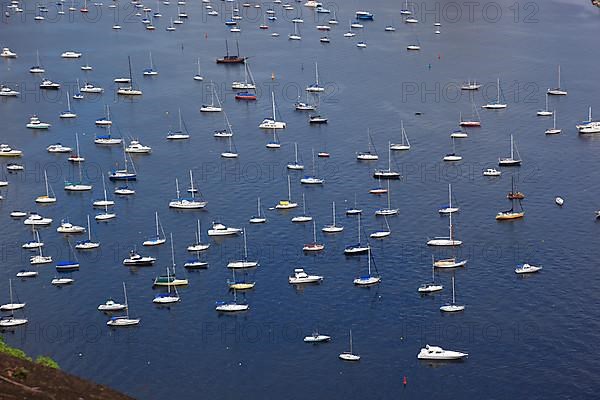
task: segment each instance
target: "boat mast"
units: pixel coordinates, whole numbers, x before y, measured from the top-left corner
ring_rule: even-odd
[[[316,81],[316,85],[318,88],[319,84],[318,69],[318,65],[316,61],[315,63],[315,67]]]
[[[276,121],[275,108],[274,94],[272,90],[272,107],[273,119],[274,123]]]
[[[177,198],[179,201],[180,197],[180,192],[178,182],[178,178],[176,178],[176,190]]]
[[[243,228],[244,244],[244,260],[245,262],[248,258],[247,247],[247,240],[245,228]]]
[[[127,294],[126,289],[125,282],[123,282],[123,286],[125,302],[126,316],[126,318],[129,318],[129,310],[128,305]]]
[[[194,197],[194,186],[193,179],[192,170],[189,171],[190,179],[190,188],[192,200]]]
[[[335,205],[335,201],[333,201],[332,205],[333,221],[333,225],[335,228],[336,224],[336,220]]]
[[[511,160],[514,160],[514,156],[513,141],[513,135],[511,135]]]
[[[159,225],[158,214],[156,210],[155,212],[155,216],[156,232],[156,237],[159,238]]]
[[[499,78],[497,80],[497,104],[501,103],[500,102],[500,93]]]
[[[453,275],[452,280],[452,303],[454,306],[455,302],[455,279]]]
[[[45,169],[44,172],[45,183],[46,193],[46,197],[49,197],[49,188],[47,176],[47,172]]]
[[[449,184],[449,208],[452,209],[452,197],[451,184]]]
[[[291,202],[291,188],[290,177],[288,174],[288,201]]]
[[[88,241],[92,242],[91,241],[91,235],[90,218],[88,213],[87,217],[87,221],[88,235]]]

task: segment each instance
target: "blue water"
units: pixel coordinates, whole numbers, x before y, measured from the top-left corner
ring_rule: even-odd
[[[54,231],[62,217],[83,226],[93,200],[102,196],[101,176],[123,160],[121,149],[94,146],[93,135],[104,132],[93,123],[110,103],[115,135],[137,138],[154,149],[151,156],[133,156],[138,175],[135,197],[116,199],[116,221],[92,225],[92,235],[101,242],[101,250],[76,253],[81,266],[71,287],[53,288],[54,265],[42,266],[38,278],[13,283],[20,300],[26,301],[27,326],[4,334],[7,341],[31,354],[49,354],[67,371],[144,399],[210,397],[228,399],[271,397],[353,398],[464,398],[473,394],[488,398],[594,398],[600,364],[592,351],[600,324],[596,318],[596,211],[600,189],[592,185],[600,141],[578,135],[574,125],[587,117],[587,106],[599,108],[597,70],[598,9],[571,0],[520,4],[517,9],[508,0],[494,3],[503,13],[497,22],[491,6],[476,8],[471,20],[464,4],[458,17],[449,4],[427,1],[417,4],[418,25],[402,24],[396,2],[381,0],[359,4],[327,4],[341,23],[330,31],[331,44],[321,44],[315,25],[330,18],[293,3],[306,22],[300,27],[301,42],[287,41],[292,25],[275,4],[279,19],[266,31],[259,30],[258,10],[242,8],[241,34],[231,34],[222,22],[230,16],[231,3],[213,2],[222,15],[209,17],[200,3],[187,2],[188,20],[173,33],[163,30],[178,7],[162,5],[156,31],[146,32],[128,3],[119,4],[120,31],[113,31],[114,9],[90,7],[90,14],[56,17],[54,5],[43,22],[34,22],[34,6],[2,20],[2,44],[19,53],[16,60],[0,60],[0,82],[19,87],[21,98],[0,100],[1,141],[24,151],[25,172],[5,175],[11,185],[0,190],[0,236],[2,240],[1,299],[7,296],[9,279],[28,264],[29,253],[17,247],[31,237],[31,231],[8,215],[13,209],[36,210],[56,221],[40,233],[55,261],[73,257],[66,239]],[[228,300],[226,263],[241,256],[242,237],[211,241],[208,270],[185,273],[191,283],[180,291],[182,302],[166,309],[153,306],[152,280],[170,264],[170,245],[140,251],[158,257],[156,266],[129,270],[120,263],[129,250],[154,233],[154,212],[158,210],[165,232],[174,234],[176,261],[180,267],[188,257],[186,246],[194,241],[196,219],[201,218],[204,236],[213,219],[240,228],[256,212],[256,198],[260,195],[269,220],[264,226],[246,226],[250,255],[262,265],[248,276],[258,282],[246,296],[251,310],[235,316],[219,316],[214,309],[215,300]],[[345,258],[343,247],[356,241],[357,219],[343,216],[343,209],[356,201],[364,209],[363,232],[369,233],[381,227],[373,212],[387,202],[370,194],[372,169],[387,165],[386,142],[399,140],[402,119],[411,142],[411,151],[393,155],[393,166],[403,172],[403,180],[391,183],[392,203],[401,214],[389,219],[392,236],[373,245],[373,256],[383,283],[369,289],[353,287],[352,279],[366,271],[367,257]],[[468,267],[455,271],[457,300],[468,308],[460,315],[442,315],[437,308],[451,298],[451,272],[442,271],[435,277],[446,286],[439,295],[420,297],[415,290],[430,278],[431,249],[424,245],[429,237],[447,234],[448,221],[436,211],[446,201],[449,182],[461,211],[454,220],[457,236],[465,242],[458,254],[469,259]],[[295,141],[310,172],[312,149],[331,152],[331,159],[317,159],[318,173],[326,179],[324,187],[300,187],[301,173],[292,172],[292,198],[300,203],[302,192],[319,228],[331,221],[331,201],[336,201],[343,234],[317,238],[327,247],[320,255],[302,255],[302,244],[311,240],[312,226],[289,222],[301,209],[284,213],[266,210],[288,196],[285,164],[292,160]],[[498,112],[479,110],[483,126],[455,144],[464,161],[451,166],[440,159],[452,149],[449,136],[460,115],[472,112],[469,94],[455,90],[465,80],[476,79],[485,85],[473,98],[477,107],[494,98],[497,77],[509,109]],[[224,54],[225,38],[234,52],[237,38],[259,87],[258,102],[235,102],[230,83],[243,78],[243,67],[218,65],[213,61]],[[63,155],[47,154],[45,147],[57,141],[73,146],[78,131],[86,176],[94,185],[93,193],[64,193],[61,182],[77,173]],[[328,125],[309,126],[306,114],[292,110],[298,91],[314,81],[315,60],[327,92],[320,98],[320,113],[329,117]],[[110,296],[122,301],[121,282],[126,281],[132,315],[142,318],[139,328],[110,330],[96,307]],[[239,160],[220,160],[227,141],[213,139],[212,131],[224,128],[223,114],[199,114],[199,106],[210,100],[210,81],[214,81],[234,131]],[[209,206],[202,212],[176,212],[167,208],[175,194],[175,177],[187,188],[190,168]],[[271,113],[270,89],[289,128],[279,134],[283,147],[275,151],[264,148],[272,136],[257,129],[261,119]],[[417,361],[416,354],[427,343],[470,353],[463,363],[429,365]],[[75,87],[76,77],[106,88],[105,94],[70,101],[78,119],[59,121],[58,114],[66,108],[65,89]],[[549,99],[563,134],[547,138],[544,133],[553,120],[534,115],[544,104],[545,89],[556,85],[558,63],[567,97]],[[494,213],[506,208],[511,176],[526,195],[524,220],[496,223]],[[524,165],[504,170],[501,179],[483,178],[481,171],[509,154],[509,135],[513,133]],[[116,97],[112,79],[127,74],[127,56],[131,56],[135,81],[145,93],[133,101]],[[48,77],[64,85],[58,93],[39,93],[40,76],[28,73],[38,48]],[[298,265],[326,277],[321,285],[293,289],[286,278]],[[358,7],[366,7],[376,15],[354,39],[343,38],[349,20]],[[47,169],[59,202],[52,206],[38,207],[33,200],[43,192],[43,169]],[[176,127],[179,107],[192,137],[188,142],[166,142],[168,127]],[[378,163],[357,163],[354,152],[367,150],[367,129],[381,157]],[[343,363],[336,355],[348,349],[348,329],[353,331],[355,352],[363,356],[359,364]],[[301,340],[315,328],[334,337],[331,343],[312,347]],[[514,266],[522,261],[544,266],[542,273],[525,278],[514,275]],[[54,125],[48,132],[32,132],[24,127],[33,112]],[[147,78],[140,72],[149,65],[149,50],[160,76]],[[62,60],[59,55],[69,49],[85,53],[81,60]],[[205,82],[193,81],[198,56]],[[404,48],[418,39],[422,50],[410,53]],[[91,73],[79,70],[86,60],[95,68]],[[564,208],[553,204],[557,194],[566,199]],[[441,21],[441,35],[434,35],[434,21]],[[356,40],[368,42],[366,50],[355,47]],[[383,30],[389,23],[398,28],[394,34]],[[441,10],[438,18],[422,10]],[[450,252],[434,250],[438,258]]]

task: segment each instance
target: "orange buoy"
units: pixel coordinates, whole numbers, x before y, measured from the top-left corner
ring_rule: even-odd
[[[274,80],[275,80],[275,74],[276,73],[272,72],[271,79]]]

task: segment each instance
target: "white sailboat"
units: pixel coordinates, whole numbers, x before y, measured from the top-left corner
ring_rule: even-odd
[[[538,110],[536,114],[538,116],[551,116],[553,115],[553,111],[550,111],[548,108],[548,101],[549,93],[546,93],[545,98],[545,109],[541,110]]]
[[[169,131],[166,138],[169,140],[180,140],[189,139],[190,137],[189,133],[183,121],[181,112],[181,108],[178,109],[179,125],[179,129],[176,131]]]
[[[237,269],[254,268],[259,266],[259,261],[254,261],[248,260],[247,241],[247,235],[244,227],[242,231],[243,236],[244,248],[244,255],[243,259],[239,260],[232,261],[227,264],[227,268],[233,269]]]
[[[233,143],[232,135],[227,138],[228,142],[228,150],[225,151],[221,153],[221,157],[223,158],[230,159],[238,158],[239,155]],[[229,127],[229,128],[231,132],[231,127]]]
[[[445,312],[456,312],[463,311],[466,307],[463,305],[456,304],[455,293],[455,279],[453,275],[452,280],[452,302],[444,305],[440,307],[440,311]]]
[[[197,223],[196,242],[191,245],[187,246],[187,250],[191,252],[198,252],[207,250],[210,246],[210,243],[203,243],[201,239],[201,226],[200,221],[198,218]]]
[[[559,134],[563,131],[562,130],[556,127],[556,111],[554,111],[553,114],[553,127],[545,130],[545,134]]]
[[[162,304],[160,305],[176,303],[181,301],[176,285],[167,285],[167,293],[160,293],[155,296],[153,300],[153,304]],[[167,280],[171,280],[170,273],[168,266],[166,270],[167,276]],[[173,292],[171,292],[171,286],[173,286]]]
[[[103,193],[104,197],[101,202],[93,202],[96,204],[101,204],[104,208],[104,212],[96,215],[94,217],[96,221],[107,221],[116,218],[116,214],[108,211],[108,207],[114,205],[114,201],[110,200],[110,202],[107,197],[107,193],[105,184],[104,175],[102,175],[103,189]]]
[[[280,200],[278,203],[275,207],[277,209],[289,209],[294,208],[298,206],[298,204],[292,201],[291,196],[291,186],[290,177],[288,174],[287,178],[288,182],[288,196],[287,200]]]
[[[90,218],[88,214],[87,217],[87,225],[88,239],[86,240],[77,241],[75,245],[75,249],[82,250],[94,249],[99,247],[100,243],[99,242],[95,242],[91,240],[91,231]]]
[[[13,302],[13,294],[12,279],[9,279],[9,299],[10,299],[9,303],[7,303],[0,305],[0,311],[13,311],[24,308],[26,305],[26,303],[22,303],[17,301],[18,302]]]
[[[106,115],[102,117],[101,117],[95,121],[95,124],[99,126],[108,126],[112,125],[112,121],[110,117],[110,109],[109,105],[106,105]]]
[[[143,71],[143,75],[146,76],[154,76],[158,75],[158,71],[155,70],[154,67],[153,63],[152,54],[153,53],[149,52],[149,59],[150,63],[149,68],[144,69]]]
[[[160,275],[155,278],[153,283],[153,287],[167,286],[183,286],[188,285],[189,282],[187,278],[178,278],[176,275],[176,267],[174,251],[174,246],[173,235],[174,234],[170,233],[171,253],[171,271],[168,266],[166,269],[167,273],[166,275]]]
[[[304,89],[308,92],[314,92],[318,93],[326,91],[325,90],[325,88],[319,85],[318,65],[316,61],[315,64],[315,82]]]
[[[295,157],[294,162],[292,162],[288,163],[286,167],[291,170],[301,170],[305,169],[303,164],[299,162],[298,155],[298,146],[296,142],[294,144],[294,151]]]
[[[262,122],[259,124],[259,128],[264,129],[286,129],[286,123],[282,121],[277,121],[276,116],[276,109],[274,97],[274,93],[273,90],[271,94],[272,100],[272,118],[268,117],[264,118]]]
[[[547,92],[548,95],[559,95],[557,96],[564,95],[562,96],[567,95],[567,91],[562,89],[561,88],[561,69],[559,64],[558,67],[558,85],[556,88],[548,89]]]
[[[79,181],[65,181],[64,190],[69,191],[88,191],[92,190],[92,185],[87,184],[83,182],[82,175],[81,163],[77,163],[79,175]]]
[[[399,213],[399,209],[395,208],[391,208],[391,197],[390,184],[388,179],[387,184],[387,208],[384,208],[376,210],[375,213],[376,216],[391,216],[396,215]]]
[[[249,309],[249,305],[246,301],[238,302],[237,299],[237,291],[234,289],[233,291],[234,297],[233,301],[226,302],[224,301],[217,301],[216,303],[215,310],[219,312],[225,312],[227,313],[232,312],[236,312],[245,311]]]
[[[134,87],[131,68],[131,61],[130,56],[128,56],[129,74],[129,86],[124,86],[120,87],[117,91],[117,94],[127,96],[138,96],[143,94],[144,93],[140,90]]]
[[[360,356],[353,353],[353,345],[352,334],[352,330],[350,330],[349,336],[350,346],[350,350],[339,354],[339,358],[345,361],[358,361],[360,360]]]
[[[496,110],[503,109],[507,108],[507,104],[499,102],[501,101],[500,96],[501,98],[500,89],[500,81],[498,77],[497,82],[497,98],[495,102],[492,102],[482,106],[482,108],[487,109]]]
[[[261,205],[261,201],[259,196],[257,199],[257,215],[252,217],[249,221],[252,224],[266,223],[267,220],[265,216],[263,215]]]
[[[193,176],[192,170],[189,171],[190,181],[190,198],[181,198],[178,181],[176,177],[176,190],[177,198],[169,202],[169,207],[177,209],[201,209],[207,206],[208,202],[200,200],[195,198],[195,192]]]
[[[47,172],[48,171],[44,170],[44,177],[46,194],[44,195],[38,196],[35,200],[36,203],[44,204],[55,203],[57,200],[54,192],[48,182]]]
[[[77,163],[86,161],[85,160],[85,158],[81,156],[79,146],[78,133],[76,133],[76,153],[71,153],[68,158],[67,160],[71,162]]]
[[[67,119],[76,118],[77,116],[78,115],[71,110],[70,97],[69,91],[68,90],[66,94],[67,102],[67,110],[62,112],[59,116],[60,118]]]
[[[452,153],[450,153],[446,154],[443,158],[443,161],[448,161],[453,162],[462,160],[462,156],[461,156],[456,153],[455,146],[455,141],[453,137],[452,138],[452,145],[453,149]]]
[[[289,40],[301,40],[302,38],[302,37],[298,32],[297,25],[298,25],[297,23],[293,23],[294,28],[294,32],[288,35]]]
[[[500,158],[499,158],[498,162],[500,166],[520,166],[520,165],[522,161],[519,154],[518,149],[517,151],[516,146],[514,143],[514,139],[512,133],[510,137],[511,148],[510,153],[510,157]]]
[[[214,88],[214,84],[211,80],[211,103],[209,104],[203,104],[200,109],[201,112],[221,112],[222,108],[219,100],[218,95],[216,95]],[[217,104],[216,106],[214,102],[215,96],[217,99]]]
[[[459,211],[459,207],[453,207],[452,202],[452,191],[451,184],[449,184],[448,187],[448,204],[441,207],[438,211],[441,214],[447,214],[454,213]]]
[[[303,211],[302,215],[294,216],[291,220],[291,222],[296,223],[301,223],[308,222],[312,221],[312,217],[306,214],[306,207],[305,196],[303,192],[302,197]]]
[[[368,274],[359,277],[354,279],[353,283],[358,286],[368,286],[381,283],[381,278],[378,274],[374,276],[371,271],[371,248],[369,247],[367,252],[368,258]]]
[[[332,224],[328,225],[325,225],[322,229],[323,232],[328,233],[338,233],[343,231],[343,226],[340,226],[336,224],[336,212],[335,201],[333,201],[332,204]]]
[[[203,81],[203,77],[201,73],[200,63],[200,59],[198,56],[197,63],[197,71],[196,75],[194,75],[193,79],[196,81]]]
[[[379,179],[400,179],[401,175],[400,173],[391,169],[391,142],[388,142],[388,168],[386,169],[375,169],[373,175],[374,178]]]
[[[303,184],[323,184],[325,180],[316,176],[316,172],[315,152],[313,148],[312,150],[312,170],[313,174],[311,175],[305,175],[304,177],[300,179],[300,183]]]
[[[133,326],[139,324],[141,320],[138,318],[131,318],[129,315],[129,308],[126,289],[125,282],[123,282],[123,288],[125,301],[125,305],[126,315],[124,316],[114,316],[106,323],[108,326],[115,327]]]
[[[452,220],[452,213],[449,214],[449,237],[436,237],[428,241],[426,245],[433,246],[458,246],[462,245],[462,241],[454,239],[454,236]]]
[[[592,118],[592,109],[593,108],[589,107],[588,118],[588,120],[580,123],[575,126],[578,130],[580,134],[589,134],[600,133],[600,121],[594,121]]]
[[[410,150],[411,146],[406,133],[403,123],[403,121],[401,121],[401,134],[402,136],[401,143],[391,143],[390,145],[390,149],[396,151],[403,151]]]
[[[357,239],[358,239],[356,244],[349,245],[345,247],[344,252],[345,255],[357,255],[367,253],[370,248],[369,242],[365,245],[361,243],[361,216],[359,213],[357,224],[358,222]]]
[[[377,239],[382,239],[391,235],[391,232],[389,224],[386,216],[384,216],[384,220],[386,229],[382,230],[376,231],[370,234],[370,238]]]
[[[237,81],[232,82],[232,89],[237,90],[252,90],[256,89],[256,86],[249,68],[248,60],[246,58],[244,61],[244,71],[245,77],[243,82]]]
[[[373,144],[369,128],[367,132],[368,140],[368,150],[365,152],[357,152],[356,155],[356,159],[360,161],[374,161],[379,159],[379,157],[375,148]]]
[[[435,274],[434,257],[432,254],[432,278],[431,282],[422,284],[418,289],[418,292],[427,294],[428,293],[432,293],[437,292],[443,290],[443,285],[439,284],[435,282]]]
[[[142,243],[143,246],[155,246],[164,244],[166,241],[166,237],[163,229],[162,226],[159,221],[158,213],[159,212],[155,211],[155,225],[156,231],[155,235],[149,238]],[[162,231],[162,235],[161,237],[161,233]]]
[[[101,207],[114,206],[115,203],[114,200],[109,200],[106,196],[106,187],[105,182],[104,175],[102,176],[103,186],[103,190],[104,196],[103,198],[98,200],[94,200],[92,204],[94,208],[95,207]]]

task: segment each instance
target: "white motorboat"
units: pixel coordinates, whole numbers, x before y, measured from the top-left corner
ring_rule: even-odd
[[[12,148],[7,144],[0,144],[0,157],[20,157],[24,154],[21,150],[19,150]]]
[[[60,143],[58,143],[50,145],[46,148],[49,153],[69,153],[73,151],[72,147],[65,146]]]
[[[578,124],[576,126],[580,134],[587,134],[600,133],[600,121],[594,121],[592,118],[592,108],[590,107],[589,106],[588,119],[589,120],[581,122]]]
[[[61,225],[55,230],[59,233],[70,234],[75,234],[84,233],[86,230],[86,228],[82,226],[75,225],[63,219],[61,222]]]
[[[11,48],[5,47],[4,47],[0,53],[0,57],[7,58],[17,58],[17,53],[14,52],[9,49]]]
[[[217,222],[213,222],[212,224],[212,228],[208,230],[208,236],[227,236],[240,234],[243,230],[239,228],[229,227]]]
[[[74,51],[66,51],[61,54],[62,59],[63,58],[80,58],[82,55],[82,53]]]
[[[483,175],[485,176],[489,176],[494,177],[501,176],[502,172],[493,168],[488,168],[483,171]]]
[[[20,92],[12,89],[11,88],[6,86],[0,85],[0,97],[15,97],[19,96]]]
[[[470,79],[469,81],[462,84],[460,88],[462,90],[468,90],[466,91],[473,90],[478,90],[480,89],[482,85],[475,80],[471,82]]]
[[[70,278],[53,278],[51,282],[52,285],[59,286],[72,284],[75,282],[74,279]]]
[[[127,153],[144,154],[150,154],[152,151],[152,147],[141,144],[138,140],[131,140],[129,145],[127,146],[125,150]]]
[[[519,264],[515,270],[516,275],[517,274],[523,274],[534,273],[539,271],[542,270],[542,266],[536,266],[526,263],[523,264]]]
[[[427,345],[421,349],[417,356],[420,360],[459,360],[469,355],[458,351],[445,350],[437,346],[433,346]]]
[[[294,271],[294,275],[288,277],[289,284],[300,284],[315,283],[319,283],[323,280],[323,276],[315,275],[310,275],[303,270],[305,269],[299,268],[295,268]]]
[[[27,125],[26,123],[26,128],[33,129],[48,129],[52,126],[51,125],[50,123],[43,122],[39,120],[39,118],[35,115],[33,115],[30,119],[29,123]]]
[[[123,260],[123,265],[128,266],[146,266],[153,265],[156,260],[156,258],[149,256],[143,256],[139,254],[134,250],[130,250],[129,257]]]
[[[125,310],[127,306],[124,304],[120,304],[109,298],[105,303],[101,304],[97,307],[98,310],[104,312],[113,312]]]
[[[37,225],[42,226],[51,224],[53,220],[52,218],[43,217],[40,215],[36,213],[30,213],[30,214],[27,219],[23,220],[24,225]]]
[[[564,199],[560,197],[556,197],[555,199],[555,203],[560,206],[563,206],[564,202]]]
[[[321,334],[317,331],[314,331],[311,335],[307,336],[304,337],[303,342],[308,343],[316,343],[327,342],[331,340],[331,336]]]
[[[23,270],[19,270],[21,271],[17,272],[16,277],[21,278],[31,278],[36,277],[39,275],[38,271],[33,271]]]
[[[52,90],[56,90],[60,89],[60,84],[49,79],[43,79],[39,86],[41,88],[39,89]]]

